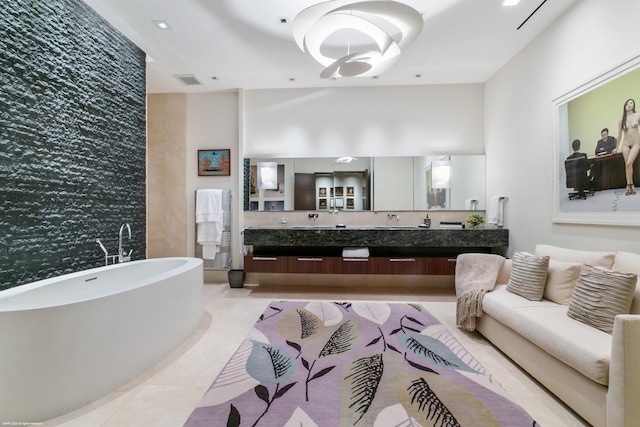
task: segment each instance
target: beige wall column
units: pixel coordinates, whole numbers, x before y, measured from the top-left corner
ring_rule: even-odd
[[[147,121],[148,125],[147,154],[147,258],[175,256],[187,256],[187,197],[186,156],[187,147],[186,134],[186,117],[187,95],[182,93],[179,94],[149,94],[147,100]]]

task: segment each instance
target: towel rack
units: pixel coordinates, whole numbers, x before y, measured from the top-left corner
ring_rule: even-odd
[[[209,259],[203,259],[203,268],[205,271],[224,270],[229,270],[231,263],[231,190],[223,190],[222,195],[223,218],[221,243],[218,247],[219,251],[213,260]],[[195,257],[202,258],[202,246],[197,243],[197,239],[196,237],[195,248]],[[197,237],[197,223],[196,225],[195,232]]]

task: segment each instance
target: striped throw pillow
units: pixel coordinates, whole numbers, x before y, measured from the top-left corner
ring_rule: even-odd
[[[507,286],[507,290],[522,297],[532,301],[539,301],[542,299],[548,272],[549,260],[549,256],[538,256],[525,252],[515,252],[512,258],[512,272]]]
[[[588,265],[584,265],[581,270],[580,275],[570,300],[567,313],[569,317],[608,333],[612,333],[614,320],[616,315],[629,313],[631,304],[637,281],[637,275],[630,273],[622,273],[595,267]]]

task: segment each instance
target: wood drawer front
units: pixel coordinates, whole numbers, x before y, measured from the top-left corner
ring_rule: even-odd
[[[250,255],[245,255],[244,262],[244,267],[246,272],[267,273],[283,273],[287,272],[287,257],[267,255],[268,256]]]
[[[333,260],[333,269],[332,273],[339,274],[373,274],[377,273],[377,258],[361,258],[335,257]]]
[[[291,273],[331,273],[331,269],[332,267],[330,258],[319,256],[289,256],[287,263],[287,271]]]
[[[420,257],[380,257],[378,260],[378,274],[400,274],[421,275],[425,274],[425,263],[424,258]]]
[[[455,275],[456,261],[455,257],[428,257],[426,263],[426,274],[431,275]]]

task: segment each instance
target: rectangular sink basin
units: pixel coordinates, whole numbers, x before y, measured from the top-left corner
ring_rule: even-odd
[[[379,229],[385,230],[383,229],[400,230],[411,230],[418,229],[418,227],[416,226],[376,226],[372,228],[378,229],[381,230]]]
[[[292,226],[291,229],[298,230],[319,230],[336,229],[336,227],[334,226]]]

